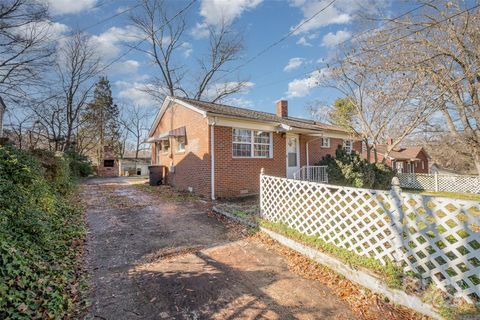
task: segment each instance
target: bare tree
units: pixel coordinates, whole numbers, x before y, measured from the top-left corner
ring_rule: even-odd
[[[128,134],[128,138],[125,140],[130,140],[132,143],[133,149],[135,156],[135,160],[137,160],[141,151],[149,149],[149,146],[146,145],[145,140],[148,136],[148,132],[153,114],[149,109],[143,107],[135,106],[127,106],[121,110],[122,112],[120,121],[123,128]]]
[[[33,85],[39,85],[40,77],[45,68],[49,66],[51,61],[51,57],[54,51],[54,44],[51,40],[51,26],[48,21],[48,16],[47,7],[42,2],[30,0],[3,0],[0,4],[0,94],[8,100],[19,101],[25,97],[25,89]]]
[[[478,173],[480,174],[480,42],[480,12],[479,7],[467,8],[468,3],[463,1],[443,2],[438,5],[430,4],[421,18],[406,18],[395,23],[403,28],[404,36],[398,41],[390,46],[397,55],[402,57],[398,64],[404,69],[415,73],[436,90],[438,97],[438,106],[448,129],[458,142],[464,145],[463,149],[470,150],[471,157],[475,164]]]
[[[433,101],[431,97],[427,97],[417,83],[423,80],[417,78],[415,74],[407,74],[395,67],[391,57],[382,56],[380,51],[371,49],[378,40],[379,35],[375,34],[356,44],[354,53],[346,53],[344,57],[336,61],[333,66],[320,72],[320,85],[336,89],[340,91],[347,101],[352,106],[353,114],[348,123],[349,129],[354,133],[362,138],[367,150],[367,157],[369,161],[373,151],[374,161],[378,163],[377,145],[385,143],[388,137],[393,139],[393,143],[389,144],[384,154],[384,159],[410,134],[431,115],[433,108]],[[357,52],[362,52],[360,57]]]
[[[243,89],[247,86],[247,81],[239,81],[223,80],[227,75],[232,63],[237,60],[242,49],[242,37],[233,30],[232,26],[225,22],[218,26],[209,26],[209,49],[206,55],[197,59],[200,70],[187,73],[181,57],[183,57],[183,48],[186,43],[185,38],[185,33],[187,26],[183,13],[174,15],[168,12],[165,2],[161,0],[143,0],[140,10],[131,17],[132,24],[137,27],[143,37],[147,39],[149,44],[147,48],[136,46],[132,47],[150,56],[154,65],[158,68],[159,74],[151,83],[142,89],[158,100],[163,100],[166,94],[173,96],[178,95],[213,101],[218,101]]]
[[[71,147],[73,142],[76,140],[75,135],[81,126],[83,120],[81,116],[84,111],[91,96],[99,68],[99,60],[93,47],[89,44],[87,35],[79,33],[75,33],[60,47],[56,59],[56,74],[58,77],[58,81],[55,85],[53,94],[38,105],[32,108],[37,117],[49,134],[49,139],[53,142],[55,151],[59,150],[64,151]]]

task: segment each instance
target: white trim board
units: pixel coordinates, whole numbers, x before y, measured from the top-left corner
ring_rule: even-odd
[[[160,121],[167,109],[171,106],[170,104],[171,102],[176,103],[180,105],[196,112],[204,116],[206,116],[206,112],[190,104],[170,96],[167,96],[164,100],[161,107],[158,112],[152,125],[149,131],[149,136],[150,138],[153,134]]]

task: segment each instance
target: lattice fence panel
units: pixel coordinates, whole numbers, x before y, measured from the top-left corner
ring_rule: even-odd
[[[475,193],[480,193],[480,176],[459,175],[431,174],[407,173],[402,173],[398,175],[401,187],[415,189],[422,189],[430,191],[464,192]]]
[[[421,174],[407,173],[403,173],[397,175],[400,181],[400,184],[402,188],[418,189],[436,191],[436,185],[435,176],[430,174]]]
[[[412,270],[441,288],[456,296],[460,296],[471,302],[476,302],[480,294],[480,203],[472,201],[463,201],[439,197],[431,197],[412,194],[334,186],[325,184],[261,175],[261,211],[264,218],[274,222],[280,222],[305,234],[317,236],[325,241],[354,252],[360,255],[373,257],[381,261],[388,259],[400,261],[405,265],[406,271]]]

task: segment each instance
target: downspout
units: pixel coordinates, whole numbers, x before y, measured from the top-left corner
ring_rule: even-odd
[[[215,146],[214,141],[215,143],[214,134],[214,127],[216,122],[216,118],[213,119],[215,120],[211,123],[210,127],[211,135],[210,141],[211,145],[211,199],[215,201],[215,165],[214,146]]]

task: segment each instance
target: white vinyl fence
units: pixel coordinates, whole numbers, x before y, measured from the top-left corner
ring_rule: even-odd
[[[400,181],[401,188],[420,189],[430,191],[464,192],[475,193],[480,193],[480,176],[468,175],[457,175],[435,174],[405,173],[399,173],[397,175]]]
[[[297,180],[301,180],[315,182],[321,182],[328,183],[328,177],[327,166],[303,166],[298,171],[294,173],[293,178]]]
[[[316,236],[327,242],[354,252],[359,255],[372,257],[384,262],[388,259],[402,264],[406,271],[413,271],[421,275],[423,279],[434,282],[436,286],[457,297],[462,297],[472,304],[479,300],[480,294],[480,203],[476,202],[404,193],[397,190],[385,191],[343,187],[319,183],[275,177],[261,174],[260,204],[262,217],[270,221],[284,224],[307,235]]]

